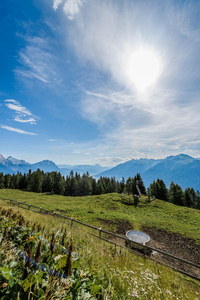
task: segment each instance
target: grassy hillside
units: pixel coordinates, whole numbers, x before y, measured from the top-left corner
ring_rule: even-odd
[[[5,214],[1,217],[0,242],[5,232],[5,226],[7,229],[7,239],[9,239],[10,228],[16,232],[13,236],[13,241],[8,243],[5,238],[1,243],[0,256],[0,281],[1,287],[0,292],[5,294],[2,299],[94,299],[120,299],[124,300],[135,299],[184,299],[199,300],[200,288],[199,283],[180,274],[169,268],[134,254],[125,249],[119,250],[96,238],[71,228],[52,216],[42,216],[30,211],[15,207],[12,209],[13,213],[20,211],[24,218],[25,225],[19,225],[19,220],[11,218]],[[26,280],[22,276],[23,272],[23,260],[17,257],[16,252],[13,252],[13,246],[12,242],[15,242],[15,248],[24,247],[24,241],[22,244],[22,239],[32,243],[34,252],[41,236],[46,237],[42,242],[42,248],[41,256],[38,263],[44,264],[43,259],[46,259],[46,250],[51,260],[47,263],[65,268],[64,263],[66,259],[63,253],[58,253],[57,250],[51,255],[48,251],[48,245],[44,240],[50,240],[52,232],[57,233],[55,244],[59,246],[65,227],[67,232],[65,240],[73,243],[74,262],[78,259],[78,264],[72,263],[72,275],[69,275],[65,280],[61,280],[55,276],[53,278],[35,266],[29,265],[30,272]],[[7,209],[11,208],[8,203],[0,201],[0,205]],[[33,198],[42,197],[42,195],[31,194]],[[43,229],[38,232],[38,228],[37,224],[41,224]],[[28,234],[27,221],[29,221],[30,230]],[[18,297],[16,298],[9,297],[12,293]],[[32,225],[36,222],[36,226]]]
[[[159,229],[164,229],[171,232],[179,234],[187,238],[193,239],[200,246],[200,211],[190,208],[177,206],[157,199],[148,203],[146,197],[141,198],[138,208],[122,203],[121,195],[115,193],[95,196],[73,197],[68,197],[56,195],[49,195],[25,192],[17,190],[10,190],[2,189],[0,192],[0,197],[4,198],[8,198],[45,208],[49,210],[55,211],[68,216],[79,220],[85,223],[95,225],[114,232],[119,232],[119,225],[126,221],[127,226],[126,230],[133,229],[141,229],[142,226],[155,227]]]

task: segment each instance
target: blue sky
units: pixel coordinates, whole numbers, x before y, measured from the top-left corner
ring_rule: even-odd
[[[1,0],[0,5],[0,25],[1,37],[0,57],[1,61],[0,76],[0,119],[1,154],[27,160],[33,163],[47,158],[58,164],[93,164],[98,163],[105,166],[111,166],[135,158],[160,158],[181,153],[185,153],[195,157],[200,157],[200,115],[200,5],[200,1],[106,0],[32,0],[27,1]]]

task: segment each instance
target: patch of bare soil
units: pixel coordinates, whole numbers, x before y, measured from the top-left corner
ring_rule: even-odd
[[[133,226],[129,221],[121,219],[116,219],[115,221],[101,218],[96,219],[101,222],[103,228],[103,225],[105,225],[110,228],[110,227],[114,227],[113,228],[112,232],[121,235],[125,235],[127,231],[132,229],[133,227]]]
[[[148,244],[149,246],[163,251],[180,258],[194,263],[200,266],[200,246],[195,243],[193,239],[186,238],[177,233],[169,232],[165,230],[156,228],[154,227],[142,226],[141,230],[148,234],[151,238]],[[200,269],[197,268],[164,255],[162,255],[157,252],[152,255],[156,258],[176,268],[192,274],[200,278]]]

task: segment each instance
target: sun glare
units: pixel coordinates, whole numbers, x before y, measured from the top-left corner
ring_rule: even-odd
[[[160,66],[159,59],[156,55],[155,53],[148,49],[141,48],[136,51],[130,54],[127,58],[126,71],[130,81],[140,90],[143,91],[148,87],[149,87],[155,83],[159,76],[160,72]]]

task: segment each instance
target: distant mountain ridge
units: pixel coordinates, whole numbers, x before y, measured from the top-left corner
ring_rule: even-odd
[[[138,173],[140,173],[146,187],[155,180],[159,179],[158,178],[163,180],[168,187],[172,180],[179,185],[184,189],[188,187],[192,187],[197,190],[200,190],[200,160],[184,154],[180,154],[176,156],[170,156],[164,159],[152,160],[154,159],[143,159],[133,160],[126,162],[99,174],[95,175],[96,179],[101,176],[108,177],[114,177],[119,180],[123,177],[126,179],[134,176]]]
[[[109,169],[109,167],[102,167],[101,165],[97,164],[93,165],[58,165],[62,172],[62,174],[66,175],[69,174],[69,173],[72,169],[74,173],[82,174],[86,172],[89,172],[90,175],[93,175],[98,173],[101,172],[105,171]]]
[[[29,163],[24,160],[20,160],[10,156],[6,159],[3,155],[0,154],[0,173],[2,172],[5,174],[13,174],[19,172],[23,173],[27,173],[31,169],[32,172],[37,170],[39,167],[39,169],[44,171],[45,172],[50,172],[55,171],[60,172],[63,176],[69,175],[72,169],[75,172],[82,174],[87,172],[91,175],[104,171],[108,169],[108,167],[103,167],[97,164],[95,165],[59,165],[57,166],[54,162],[49,160],[45,160],[32,164]]]

